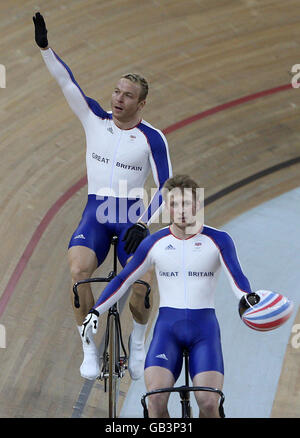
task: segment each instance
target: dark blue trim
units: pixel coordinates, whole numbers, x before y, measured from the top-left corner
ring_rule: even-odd
[[[53,52],[55,56],[58,60],[65,68],[68,72],[73,83],[77,86],[92,112],[97,116],[103,119],[113,118],[112,117],[112,115],[103,110],[99,103],[95,100],[85,95],[83,91],[75,79],[73,74],[69,67],[64,62],[54,51]]]
[[[204,226],[202,234],[207,236],[211,238],[215,243],[220,250],[222,256],[224,261],[230,272],[235,282],[242,292],[248,293],[252,292],[250,284],[247,278],[242,271],[237,255],[235,246],[233,240],[227,232],[219,230]]]
[[[161,205],[163,201],[161,190],[165,182],[170,176],[170,171],[167,152],[167,146],[163,138],[159,132],[153,128],[146,125],[141,122],[137,127],[139,129],[143,132],[146,137],[148,141],[155,164],[159,183],[158,191],[155,195],[152,201],[143,215],[141,220],[147,223]]]

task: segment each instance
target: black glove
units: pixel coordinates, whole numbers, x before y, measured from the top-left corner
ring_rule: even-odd
[[[35,28],[35,40],[37,44],[40,48],[46,48],[48,45],[47,35],[47,31],[44,19],[42,15],[38,12],[37,12],[33,18],[33,20]]]
[[[148,231],[147,226],[141,223],[137,223],[127,229],[126,233],[123,239],[126,242],[124,248],[127,253],[127,254],[134,253],[141,242],[148,235]]]
[[[260,299],[259,295],[254,292],[253,292],[245,294],[240,300],[239,305],[239,314],[241,318],[243,314],[250,306],[253,306],[259,302],[261,300]]]

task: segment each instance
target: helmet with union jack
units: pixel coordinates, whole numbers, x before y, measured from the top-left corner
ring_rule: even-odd
[[[283,295],[272,291],[260,290],[254,293],[245,294],[241,299],[239,305],[239,313],[242,320],[248,327],[258,331],[269,331],[279,327],[290,318],[293,311],[293,302]]]

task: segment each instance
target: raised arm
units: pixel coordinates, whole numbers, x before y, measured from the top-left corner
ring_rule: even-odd
[[[35,27],[35,39],[38,46],[40,47],[42,56],[50,73],[56,80],[61,88],[64,95],[70,107],[84,125],[90,113],[91,107],[96,102],[86,96],[76,81],[70,69],[48,45],[47,30],[43,16],[38,12],[33,19]],[[102,110],[98,103],[98,111],[100,116],[104,118],[106,116],[106,112]]]
[[[43,58],[48,69],[51,74],[56,80],[61,88],[64,95],[70,107],[80,120],[84,124],[89,114],[89,107],[86,100],[85,96],[81,89],[75,80],[73,75],[71,71],[51,48],[41,51]]]

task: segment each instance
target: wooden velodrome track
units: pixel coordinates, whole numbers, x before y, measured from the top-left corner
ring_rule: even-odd
[[[143,118],[165,131],[169,144],[174,173],[188,173],[204,187],[207,201],[205,223],[218,227],[248,209],[300,185],[300,90],[291,87],[291,67],[300,62],[300,5],[298,0],[281,1],[277,0],[109,0],[50,0],[38,3],[32,0],[13,0],[0,3],[0,63],[6,67],[6,88],[0,89],[1,99],[0,118],[1,122],[0,263],[1,280],[0,323],[6,327],[6,348],[1,348],[0,401],[0,417],[71,417],[85,381],[78,374],[82,358],[80,342],[73,317],[68,291],[70,281],[66,255],[68,241],[79,220],[86,200],[85,167],[85,138],[80,123],[70,110],[56,82],[50,77],[34,41],[32,15],[39,9],[45,16],[50,44],[69,66],[86,94],[98,100],[108,110],[112,89],[121,74],[130,71],[142,72],[150,82],[150,93]],[[300,352],[288,346],[283,369],[271,416],[299,416],[300,398]],[[106,416],[106,400],[101,383],[96,382],[81,412],[82,417]],[[125,341],[131,330],[128,303],[121,314]],[[99,272],[106,273],[111,269],[110,255]],[[127,372],[121,387],[124,395],[130,382]],[[104,317],[97,338],[100,342],[103,335]],[[148,179],[147,189],[153,186],[152,178]],[[153,316],[158,303],[154,300]],[[299,312],[295,322],[300,322]]]

